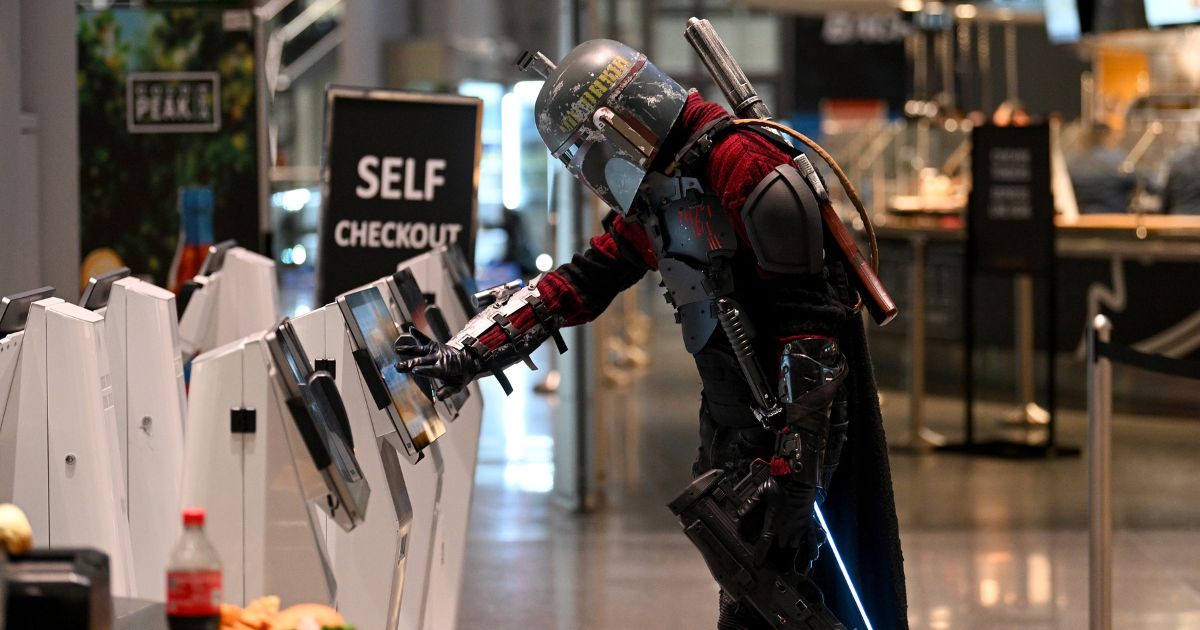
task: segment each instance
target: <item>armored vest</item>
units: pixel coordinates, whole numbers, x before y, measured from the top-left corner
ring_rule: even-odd
[[[653,243],[665,289],[665,298],[676,310],[676,321],[681,324],[686,350],[695,354],[705,345],[718,325],[714,300],[733,294],[734,288],[732,260],[738,246],[736,232],[718,198],[705,190],[698,179],[678,172],[673,177],[653,172],[647,176],[641,191],[644,203],[633,219],[643,224]]]

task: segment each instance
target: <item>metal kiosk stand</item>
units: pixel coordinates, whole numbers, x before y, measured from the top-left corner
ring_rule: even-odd
[[[116,412],[115,430],[120,454],[121,478],[128,501],[126,510],[133,547],[134,576],[138,598],[162,602],[165,597],[164,568],[181,529],[179,519],[186,399],[174,293],[129,276],[128,268],[92,278],[79,304],[103,316]]]
[[[28,516],[39,545],[52,548],[91,547],[108,553],[112,595],[126,597],[135,596],[130,535],[126,512],[125,485],[121,474],[112,386],[102,316],[52,296],[54,290],[48,287],[4,298],[0,330],[0,501],[17,503]]]

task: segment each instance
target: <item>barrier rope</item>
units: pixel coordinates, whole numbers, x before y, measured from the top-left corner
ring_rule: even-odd
[[[1200,361],[1172,358],[1157,354],[1144,353],[1127,346],[1097,340],[1095,344],[1097,355],[1106,357],[1113,361],[1139,368],[1144,370],[1186,378],[1200,380]]]

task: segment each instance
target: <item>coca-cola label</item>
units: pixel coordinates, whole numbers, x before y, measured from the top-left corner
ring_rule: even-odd
[[[219,615],[222,597],[221,586],[221,572],[216,570],[193,572],[167,572],[167,595],[165,607],[167,614],[173,616],[208,616]]]

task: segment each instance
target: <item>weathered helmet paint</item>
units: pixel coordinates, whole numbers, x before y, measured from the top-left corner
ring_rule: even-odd
[[[612,207],[623,213],[628,211],[650,165],[658,154],[681,113],[687,98],[687,90],[649,62],[644,54],[614,40],[598,39],[579,44],[556,67],[542,55],[524,54],[517,64],[543,72],[546,80],[535,102],[536,125],[540,135],[550,152],[566,165],[568,170]]]

